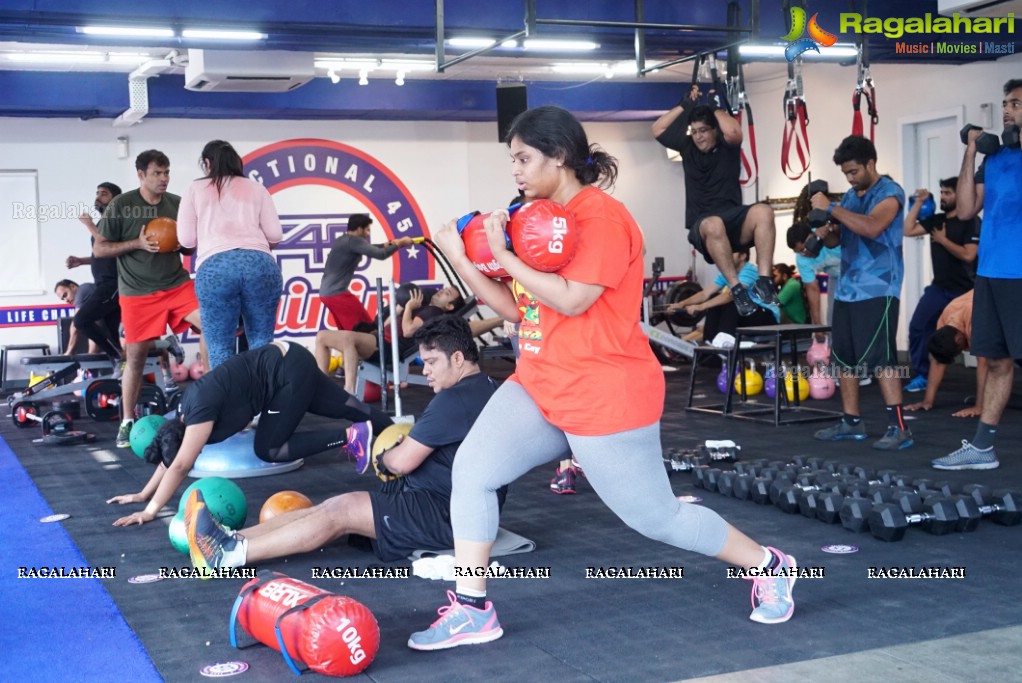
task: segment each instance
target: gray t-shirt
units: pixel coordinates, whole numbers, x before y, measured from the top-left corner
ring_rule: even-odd
[[[325,265],[320,287],[320,297],[337,295],[347,291],[355,272],[363,257],[367,256],[371,258],[382,259],[389,257],[399,249],[398,245],[392,244],[386,246],[371,244],[364,238],[348,234],[343,234],[335,240],[328,255]]]

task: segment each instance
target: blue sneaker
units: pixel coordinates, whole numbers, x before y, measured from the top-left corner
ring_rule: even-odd
[[[355,461],[356,472],[360,474],[366,472],[370,461],[370,448],[373,436],[373,428],[372,423],[367,421],[353,424],[346,430],[346,444],[340,448],[342,452]]]
[[[814,439],[825,441],[833,441],[849,439],[856,440],[865,440],[867,437],[864,421],[860,420],[858,424],[854,426],[848,424],[842,419],[836,424],[830,427],[819,430],[814,434]]]
[[[782,576],[763,576],[754,578],[751,598],[753,609],[750,619],[759,623],[768,624],[783,623],[790,619],[794,610],[792,590],[796,580],[797,565],[794,557],[787,555],[772,547],[766,549],[780,560],[780,564],[772,571],[786,574]]]
[[[237,536],[223,527],[213,516],[205,504],[200,490],[195,489],[190,494],[185,506],[185,522],[189,547],[189,553],[193,566],[201,571],[204,579],[215,570],[224,567],[242,566],[236,563],[226,560],[225,555],[234,552],[238,544]]]
[[[911,447],[914,443],[911,431],[906,429],[901,429],[894,425],[889,425],[883,437],[872,444],[872,448],[879,450],[898,450]]]
[[[910,393],[915,393],[925,391],[929,382],[926,377],[919,375],[914,378],[904,387],[904,391]]]
[[[440,617],[426,630],[414,633],[408,639],[408,647],[415,650],[428,651],[451,648],[466,644],[480,644],[490,642],[499,638],[504,634],[500,625],[492,602],[487,602],[482,610],[458,603],[455,592],[448,590],[446,594],[451,603],[438,609]]]
[[[962,440],[962,447],[946,456],[931,461],[932,468],[943,470],[982,470],[999,468],[999,464],[993,447],[983,450],[978,449],[966,440]]]

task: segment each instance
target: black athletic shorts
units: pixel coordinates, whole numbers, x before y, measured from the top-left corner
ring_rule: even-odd
[[[976,356],[996,359],[1001,358],[1022,358],[1022,316],[1017,312],[1022,298],[1022,279],[1006,279],[977,276],[975,282],[972,319],[971,353]]]
[[[427,550],[440,551],[452,549],[454,542],[450,519],[450,501],[448,497],[434,492],[408,488],[403,479],[396,479],[369,491],[373,512],[376,536],[371,542],[374,553],[384,562],[405,559],[415,550]]]
[[[853,368],[864,376],[872,375],[877,369],[895,368],[897,362],[896,336],[898,325],[899,301],[896,297],[879,297],[855,302],[835,301],[832,328],[832,357],[838,368]]]
[[[700,234],[699,227],[704,219],[716,216],[722,220],[733,252],[748,252],[754,244],[741,244],[741,230],[747,214],[751,206],[740,206],[700,216],[688,228],[688,239],[695,249],[700,252],[708,263],[713,263]]]

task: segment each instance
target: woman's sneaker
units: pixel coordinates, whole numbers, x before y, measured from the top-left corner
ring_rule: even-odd
[[[577,473],[575,467],[569,466],[563,470],[558,467],[556,471],[555,476],[550,483],[550,489],[557,494],[576,494],[575,484]]]
[[[790,619],[794,610],[792,591],[797,575],[797,567],[795,558],[774,548],[766,548],[769,552],[779,559],[779,565],[770,571],[780,575],[774,576],[769,575],[754,577],[751,598],[753,609],[750,619],[759,623],[770,624],[783,623]]]
[[[453,591],[448,590],[446,594],[451,603],[438,609],[439,618],[426,630],[414,633],[409,638],[408,647],[417,650],[429,651],[450,648],[466,644],[480,644],[490,642],[499,638],[504,634],[500,625],[492,602],[486,602],[483,610],[460,604]]]

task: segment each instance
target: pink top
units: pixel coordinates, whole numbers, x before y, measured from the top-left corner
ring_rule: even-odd
[[[261,184],[246,177],[237,176],[226,180],[220,195],[211,179],[199,179],[190,184],[182,196],[177,219],[178,243],[187,248],[198,247],[195,266],[196,271],[204,260],[215,254],[233,249],[254,250],[270,254],[270,245],[278,243],[284,238],[278,215],[269,193]]]

